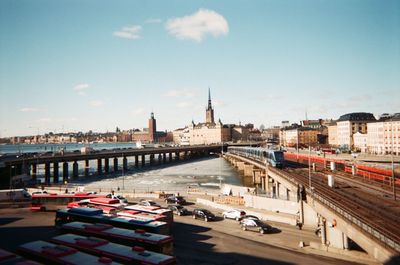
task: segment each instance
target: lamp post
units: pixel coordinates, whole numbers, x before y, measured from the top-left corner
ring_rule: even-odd
[[[394,171],[394,144],[393,121],[393,117],[392,115],[391,122],[391,165],[392,171],[393,189],[393,195],[395,202],[396,200],[396,181]]]
[[[123,177],[122,175],[123,179],[122,177],[123,182],[122,189],[125,190],[124,182],[125,182],[124,168],[125,164],[124,165],[124,160],[123,158],[123,162],[122,165],[123,163],[122,169],[122,173]],[[124,154],[123,157],[124,159]]]

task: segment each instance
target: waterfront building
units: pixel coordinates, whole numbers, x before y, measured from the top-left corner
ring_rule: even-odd
[[[336,147],[338,145],[337,136],[337,123],[335,122],[331,122],[333,123],[327,124],[328,132],[328,144],[333,147]]]
[[[372,154],[375,154],[380,155],[385,154],[385,141],[384,134],[385,136],[384,129],[384,122],[382,121],[376,121],[378,122],[373,122],[367,123],[367,151]]]
[[[367,134],[359,133],[361,132],[356,132],[354,135],[353,133],[354,149],[356,151],[365,153],[367,150],[368,145],[367,142],[368,137]]]
[[[394,114],[389,118],[384,121],[384,138],[385,152],[386,154],[390,154],[393,152],[394,155],[400,155],[400,113],[395,113],[397,114]]]
[[[284,146],[295,147],[300,146],[298,147],[312,146],[318,144],[318,135],[320,134],[320,130],[304,127],[297,127],[295,128],[291,128],[281,129],[280,140],[280,145]]]
[[[357,113],[352,113],[346,114],[341,116],[337,122],[337,145],[343,148],[350,149],[354,148],[354,143],[353,136],[357,131],[363,134],[367,134],[367,123],[371,122],[376,120],[372,113],[359,112]]]
[[[153,112],[151,112],[150,117],[148,121],[148,128],[144,128],[143,130],[135,130],[132,134],[131,140],[137,142],[151,143],[162,142],[168,142],[173,140],[172,134],[168,134],[167,132],[156,131],[156,120]]]

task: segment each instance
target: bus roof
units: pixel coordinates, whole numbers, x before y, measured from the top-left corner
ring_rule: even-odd
[[[74,207],[76,208],[64,209],[58,210],[60,211],[64,210],[70,213],[74,213],[82,215],[91,216],[103,214],[103,210],[101,209],[85,207]]]
[[[73,232],[80,233],[102,236],[113,237],[136,241],[139,240],[151,244],[157,244],[172,241],[172,236],[145,232],[144,230],[138,229],[134,230],[114,227],[111,225],[98,223],[94,224],[82,222],[74,222],[68,223],[63,225],[62,228]]]
[[[90,198],[90,202],[93,203],[110,204],[118,204],[121,202],[117,199],[115,199],[103,197],[99,197],[91,199]]]
[[[73,248],[65,246],[62,246],[39,240],[21,245],[18,249],[24,253],[28,253],[42,259],[44,259],[48,262],[49,260],[54,262],[66,264],[103,264],[104,257],[98,257],[81,252],[80,252]],[[107,264],[118,264],[120,263],[110,262]]]
[[[173,257],[151,251],[147,251],[141,247],[131,247],[118,244],[107,241],[107,240],[94,237],[86,237],[73,234],[66,234],[58,236],[52,238],[51,241],[57,244],[60,244],[79,249],[85,251],[89,251],[99,255],[99,254],[110,257],[118,257],[122,261],[126,262],[127,261],[138,261],[142,262],[146,264],[169,264],[175,261]]]

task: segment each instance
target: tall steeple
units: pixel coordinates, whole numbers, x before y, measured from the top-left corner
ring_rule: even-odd
[[[210,88],[209,86],[208,95],[208,103],[206,111],[206,123],[210,123],[214,124],[215,123],[214,120],[214,111],[212,107],[211,96]]]
[[[212,109],[211,96],[210,88],[209,86],[208,95],[208,105],[207,110],[208,110]]]

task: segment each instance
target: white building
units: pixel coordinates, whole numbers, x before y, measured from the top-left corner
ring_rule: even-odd
[[[384,137],[385,153],[387,154],[391,154],[393,150],[393,155],[400,155],[400,113],[396,113],[391,119],[387,119],[384,123]]]
[[[367,141],[368,137],[367,134],[363,134],[359,132],[355,132],[357,133],[353,134],[354,148],[357,151],[363,152],[363,153],[367,152]]]
[[[345,148],[350,149],[354,148],[354,143],[353,136],[357,131],[363,134],[367,134],[367,123],[372,121],[376,121],[376,120],[373,114],[369,113],[359,112],[361,113],[352,113],[346,114],[341,116],[337,122],[337,145]]]
[[[367,124],[367,152],[378,155],[385,154],[385,150],[384,131],[384,122],[372,122]]]

